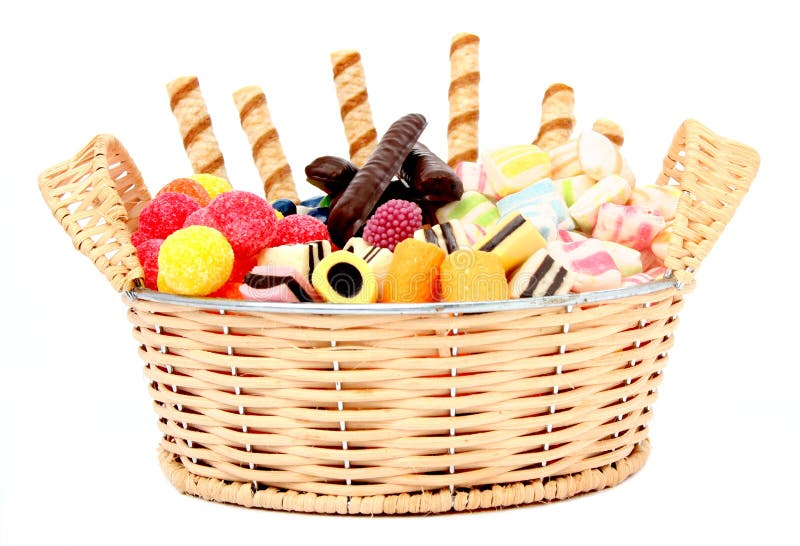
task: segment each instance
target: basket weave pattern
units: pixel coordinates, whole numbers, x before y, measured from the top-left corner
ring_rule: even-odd
[[[326,513],[389,514],[459,511],[560,499],[615,485],[642,467],[649,451],[647,427],[685,294],[694,287],[694,273],[732,215],[756,172],[759,157],[752,149],[716,135],[695,121],[682,124],[666,157],[659,183],[677,182],[684,188],[667,263],[680,283],[659,290],[597,303],[545,306],[477,313],[366,314],[305,314],[221,308],[217,305],[152,301],[130,292],[125,300],[163,438],[159,447],[161,467],[178,490],[212,500],[273,509]],[[39,184],[51,210],[78,247],[103,272],[116,291],[137,289],[143,276],[130,241],[140,210],[150,197],[134,164],[116,138],[99,135],[75,158],[43,173]]]

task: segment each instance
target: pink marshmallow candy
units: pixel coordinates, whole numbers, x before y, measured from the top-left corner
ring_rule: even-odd
[[[493,200],[497,201],[500,197],[489,182],[482,164],[474,162],[462,162],[456,165],[455,173],[462,181],[464,191],[472,190],[483,194]]]
[[[593,238],[574,242],[568,242],[555,241],[548,243],[547,248],[555,260],[563,264],[565,268],[576,274],[575,283],[572,288],[572,292],[585,292],[618,288],[621,286],[622,276],[611,255],[599,240]]]
[[[667,270],[663,267],[656,267],[644,272],[629,276],[622,279],[622,288],[644,284],[662,278]]]
[[[584,192],[568,210],[578,229],[590,234],[596,223],[599,210],[604,203],[612,203],[621,205],[627,202],[631,194],[631,189],[628,181],[618,175],[610,175],[600,180]]]
[[[665,228],[666,224],[663,216],[651,210],[642,207],[605,203],[600,206],[592,236],[598,239],[615,242],[637,250],[649,249],[654,238]]]

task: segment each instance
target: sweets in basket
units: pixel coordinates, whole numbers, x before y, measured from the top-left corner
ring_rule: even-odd
[[[324,191],[328,207],[300,202],[262,91],[247,87],[234,95],[264,186],[265,199],[230,186],[196,79],[181,79],[169,85],[171,103],[196,175],[172,183],[153,200],[129,154],[113,136],[99,135],[72,159],[43,172],[39,183],[45,200],[74,243],[124,296],[161,430],[160,463],[167,477],[180,491],[211,500],[271,509],[344,514],[434,513],[526,504],[563,498],[616,485],[642,466],[650,450],[647,429],[684,295],[693,288],[695,272],[726,225],[757,172],[757,153],[689,119],[679,126],[655,185],[636,184],[619,151],[624,138],[618,125],[603,119],[573,138],[572,90],[563,84],[549,87],[542,103],[542,123],[534,143],[478,154],[478,38],[459,34],[452,39],[448,154],[440,158],[419,142],[425,117],[409,114],[379,137],[373,126],[359,54],[351,51],[333,54],[334,79],[351,158],[322,156],[305,170],[312,183]],[[398,234],[388,232],[393,220],[401,216],[409,221]],[[641,255],[663,268],[648,276]],[[235,271],[241,286],[226,287]],[[526,165],[512,173],[505,165]]]

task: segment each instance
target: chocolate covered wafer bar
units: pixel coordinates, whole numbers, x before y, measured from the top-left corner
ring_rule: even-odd
[[[395,174],[399,171],[404,160],[428,123],[421,114],[408,114],[394,122],[383,136],[375,150],[364,165],[357,173],[331,209],[327,226],[333,242],[340,247],[351,237],[359,232],[375,205],[381,197]]]
[[[418,142],[413,147],[403,162],[400,174],[403,179],[407,181],[413,192],[419,200],[442,202],[449,202],[459,200],[463,193],[463,183],[452,168],[423,144]]]

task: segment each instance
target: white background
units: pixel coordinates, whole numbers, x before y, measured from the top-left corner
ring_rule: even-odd
[[[0,125],[3,316],[0,351],[0,543],[5,544],[353,544],[514,542],[548,544],[659,544],[737,541],[767,544],[797,543],[798,369],[797,289],[798,139],[797,31],[794,18],[768,2],[597,3],[460,1],[442,9],[432,2],[331,2],[286,8],[226,1],[207,8],[200,2],[159,2],[156,7],[72,1],[57,4],[5,3],[0,10]],[[261,189],[230,94],[243,85],[262,85],[295,176],[316,155],[347,153],[331,76],[329,52],[351,47],[361,50],[375,122],[379,134],[398,116],[417,110],[430,120],[422,141],[445,153],[450,36],[466,30],[481,36],[481,144],[495,146],[530,141],[537,132],[541,97],[548,84],[561,80],[575,87],[578,127],[585,130],[601,115],[618,121],[627,132],[623,151],[641,183],[654,181],[673,133],[688,116],[760,150],[763,165],[747,199],[699,273],[697,289],[687,300],[651,426],[652,455],[642,471],[616,488],[556,504],[442,517],[353,518],[275,513],[210,503],[178,494],[162,475],[156,459],[157,429],[124,306],[89,261],[76,252],[43,203],[35,182],[40,171],[75,154],[96,133],[114,133],[132,154],[152,191],[190,170],[163,85],[179,75],[198,74],[234,186],[256,192]]]

